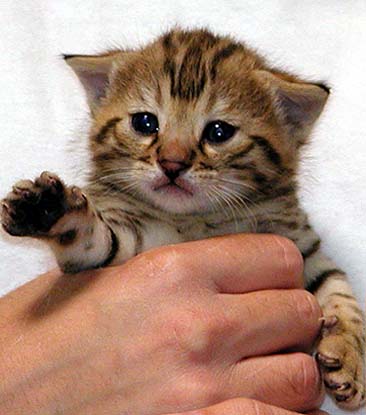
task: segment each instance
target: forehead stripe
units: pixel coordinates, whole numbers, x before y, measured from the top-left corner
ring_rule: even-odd
[[[221,62],[231,56],[236,50],[240,49],[240,45],[233,43],[232,43],[217,52],[214,56],[212,60],[210,72],[211,79],[214,81],[216,79],[217,73],[217,68],[220,63]]]
[[[203,90],[206,82],[206,78],[204,65],[202,65],[202,52],[198,46],[194,45],[189,47],[186,52],[181,64],[178,76],[178,82],[174,91],[174,96],[176,95],[180,98],[188,101],[199,97]]]

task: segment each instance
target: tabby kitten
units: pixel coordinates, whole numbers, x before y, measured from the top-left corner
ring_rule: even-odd
[[[297,244],[304,258],[306,288],[315,294],[323,309],[325,321],[317,352],[317,358],[322,369],[326,386],[341,407],[356,408],[365,402],[364,357],[364,331],[363,314],[353,295],[344,272],[322,253],[320,240],[298,203],[296,177],[300,151],[326,102],[329,91],[325,85],[307,82],[285,72],[269,66],[263,59],[243,44],[202,30],[189,31],[173,30],[143,48],[136,50],[116,50],[97,56],[65,56],[66,61],[78,76],[85,89],[91,110],[92,120],[89,142],[92,159],[88,185],[83,189],[66,185],[54,174],[44,172],[34,181],[27,180],[17,183],[2,203],[1,224],[10,235],[41,238],[51,246],[63,271],[70,272],[120,263],[143,251],[156,246],[238,232],[276,233],[289,238]]]

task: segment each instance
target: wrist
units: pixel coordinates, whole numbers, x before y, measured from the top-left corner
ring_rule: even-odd
[[[112,362],[116,363],[115,356],[108,347],[98,347],[98,342],[89,335],[96,332],[96,310],[92,301],[69,302],[67,307],[50,305],[47,309],[39,309],[39,303],[45,304],[45,293],[55,287],[57,276],[54,274],[41,277],[43,289],[38,290],[38,279],[20,288],[14,296],[19,302],[13,302],[13,293],[1,299],[0,325],[1,329],[0,352],[0,413],[18,415],[30,414],[34,415],[77,414],[89,413],[85,407],[98,401],[111,391],[111,380],[105,377],[111,373]],[[64,280],[67,286],[72,279]]]

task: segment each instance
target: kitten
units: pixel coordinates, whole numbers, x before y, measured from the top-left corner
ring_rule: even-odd
[[[78,76],[85,89],[92,116],[89,144],[92,157],[89,184],[83,189],[66,185],[54,174],[44,172],[34,181],[27,180],[17,183],[2,204],[2,225],[9,234],[17,236],[31,236],[45,240],[52,248],[62,271],[69,272],[121,263],[135,255],[152,247],[236,232],[269,232],[286,236],[296,243],[304,258],[306,288],[315,294],[323,309],[325,320],[317,355],[326,386],[340,406],[351,409],[365,403],[364,358],[364,331],[363,314],[353,295],[344,272],[322,253],[320,239],[313,230],[298,202],[296,176],[301,149],[327,100],[329,89],[324,85],[306,82],[281,70],[271,67],[259,56],[244,45],[229,38],[216,36],[205,30],[184,31],[173,30],[145,47],[137,50],[116,50],[97,56],[65,56],[66,61]]]

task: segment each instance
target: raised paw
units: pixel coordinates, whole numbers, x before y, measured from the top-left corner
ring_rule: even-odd
[[[336,324],[330,330],[327,326],[323,331],[323,335],[318,346],[316,357],[322,371],[325,385],[329,392],[337,402],[338,406],[348,409],[356,409],[365,403],[364,355],[363,344],[362,338],[358,338],[355,334],[341,330]]]
[[[47,172],[43,172],[34,182],[30,180],[23,180],[15,184],[12,190],[1,203],[1,223],[6,232],[15,236],[45,236],[59,219],[64,216],[66,212],[73,210],[80,210],[86,208],[87,204],[86,198],[82,193],[80,189],[76,187],[66,187],[57,175]]]

